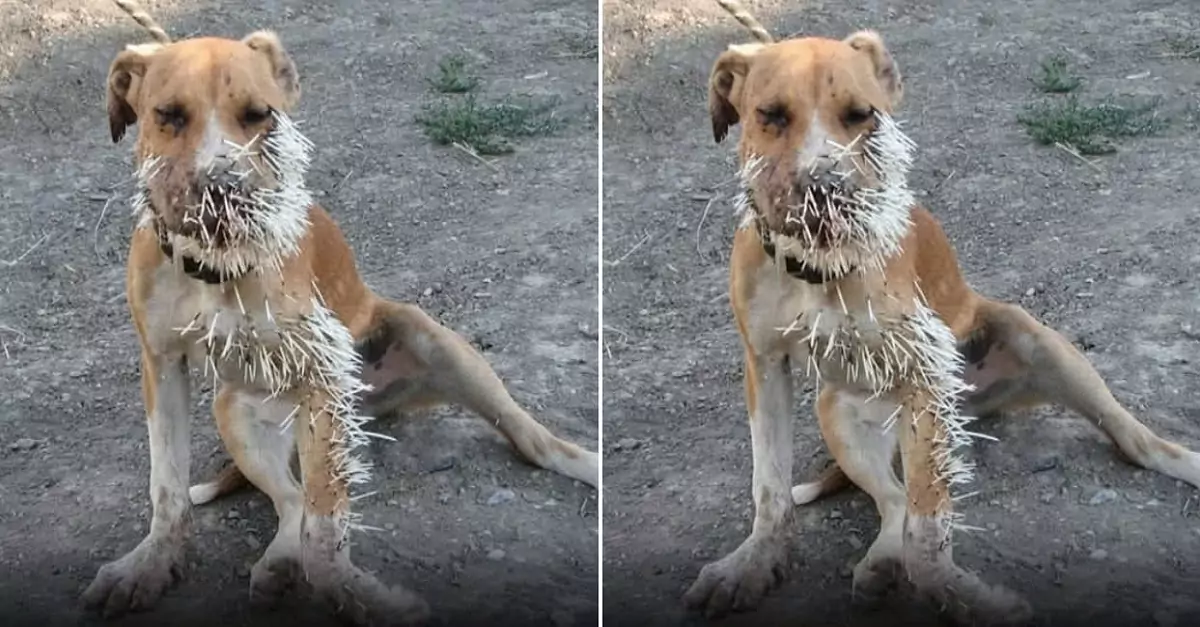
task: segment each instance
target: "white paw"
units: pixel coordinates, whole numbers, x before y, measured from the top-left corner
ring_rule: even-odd
[[[701,571],[697,579],[685,594],[684,601],[690,608],[704,610],[709,617],[719,617],[733,610],[748,610],[756,607],[768,591],[780,583],[786,576],[787,544],[780,537],[758,537],[751,535],[738,549],[721,559],[705,566]]]
[[[373,575],[362,570],[343,559],[336,559],[331,562],[306,564],[305,573],[316,597],[329,603],[337,613],[357,627],[416,627],[426,625],[432,615],[426,602],[414,593],[400,586],[389,587],[381,582]]]
[[[84,604],[91,609],[101,609],[105,617],[113,617],[122,615],[129,611],[145,610],[153,607],[165,591],[180,578],[182,563],[182,540],[153,539],[148,537],[137,547],[123,557],[100,568],[95,578],[83,594]]]
[[[212,481],[211,483],[199,484],[191,486],[188,491],[190,501],[194,505],[201,505],[210,502],[218,496],[219,492],[219,485]]]
[[[796,505],[804,505],[812,502],[818,498],[821,494],[821,485],[817,482],[809,482],[794,486],[791,490],[792,501]]]

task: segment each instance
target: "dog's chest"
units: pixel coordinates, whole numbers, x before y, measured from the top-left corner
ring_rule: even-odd
[[[816,285],[772,275],[762,279],[750,304],[749,330],[751,343],[758,354],[785,354],[790,358],[794,370],[842,388],[870,394],[893,388],[910,374],[914,365],[912,343],[903,323],[906,318],[894,299],[871,299],[852,289],[841,289],[836,285]]]
[[[275,392],[302,384],[310,374],[311,366],[302,327],[306,317],[296,313],[294,304],[274,302],[256,285],[209,285],[186,277],[160,276],[148,307],[149,327],[156,345],[183,352],[191,365],[206,376],[269,392]]]

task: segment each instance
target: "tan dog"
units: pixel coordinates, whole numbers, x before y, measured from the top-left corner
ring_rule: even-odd
[[[735,237],[731,263],[731,301],[745,353],[745,392],[752,433],[754,522],[750,536],[731,554],[703,568],[684,600],[713,614],[753,607],[786,573],[792,508],[854,482],[872,497],[882,518],[879,535],[853,572],[855,593],[875,599],[903,572],[916,590],[964,624],[1021,623],[1031,617],[1028,605],[1011,592],[987,585],[952,562],[950,536],[953,525],[950,486],[970,479],[971,469],[955,450],[969,440],[968,418],[1048,403],[1064,405],[1091,419],[1134,463],[1200,486],[1200,456],[1157,436],[1120,406],[1089,362],[1061,335],[1039,323],[1020,307],[985,299],[964,282],[951,244],[932,215],[914,201],[904,178],[913,147],[890,118],[903,93],[899,70],[878,34],[863,30],[841,41],[813,38],[733,46],[716,60],[710,79],[710,108],[715,139],[720,142],[734,123],[743,126],[738,152],[742,168],[746,221]],[[821,431],[836,464],[817,481],[792,487],[792,364],[818,378],[819,394],[815,408]],[[897,449],[902,461],[902,480],[892,470]]]
[[[271,498],[280,521],[277,534],[251,572],[251,596],[271,600],[291,584],[307,580],[314,592],[358,624],[406,624],[424,621],[429,609],[418,596],[401,588],[389,588],[350,562],[347,534],[352,525],[350,486],[367,478],[369,468],[353,451],[368,437],[358,412],[385,413],[450,402],[464,405],[493,423],[532,463],[597,486],[598,456],[553,435],[515,403],[487,363],[461,338],[412,305],[389,302],[374,293],[360,280],[350,248],[330,216],[311,201],[302,179],[310,147],[287,116],[300,94],[296,67],[274,34],[257,31],[241,41],[207,38],[129,47],[114,58],[108,78],[108,108],[113,141],[120,140],[129,124],[139,123],[135,152],[139,189],[134,203],[140,221],[132,239],[127,278],[128,299],[142,350],[142,381],[150,438],[152,517],[149,535],[129,554],[101,568],[83,598],[109,615],[151,606],[180,573],[189,508],[240,485],[243,476]],[[221,437],[236,464],[213,483],[189,488],[189,365],[220,381],[213,409]],[[289,470],[289,458],[299,450],[300,481]]]

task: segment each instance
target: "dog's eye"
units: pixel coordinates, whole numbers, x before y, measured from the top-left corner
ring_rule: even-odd
[[[843,117],[844,123],[848,126],[855,126],[866,122],[875,116],[875,108],[869,107],[852,107],[846,111]]]
[[[177,135],[187,123],[187,114],[181,106],[172,104],[156,107],[155,111],[160,126],[171,126]]]
[[[246,126],[253,126],[261,123],[267,120],[271,114],[271,109],[268,107],[263,107],[251,105],[246,107],[241,116],[241,122]]]
[[[786,128],[790,121],[790,116],[786,108],[781,105],[776,104],[768,106],[760,107],[756,110],[759,123],[766,127],[772,127],[777,133]]]

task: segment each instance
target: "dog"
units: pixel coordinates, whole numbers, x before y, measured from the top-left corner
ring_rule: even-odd
[[[862,30],[842,40],[809,37],[775,41],[738,1],[718,0],[758,41],[729,47],[713,64],[708,89],[712,130],[717,144],[739,123],[743,221],[733,240],[729,293],[744,352],[745,395],[752,433],[754,522],[750,535],[734,552],[704,567],[685,595],[685,603],[713,615],[754,607],[785,576],[793,508],[854,483],[872,496],[882,520],[879,534],[852,573],[855,596],[875,602],[903,573],[917,595],[932,602],[960,624],[1020,624],[1032,619],[1032,608],[1014,592],[990,585],[956,565],[951,557],[952,486],[970,480],[972,468],[959,453],[974,434],[966,429],[972,418],[1046,404],[1064,405],[1093,421],[1133,463],[1200,487],[1200,455],[1156,435],[1118,403],[1093,367],[1071,343],[1018,306],[987,299],[966,284],[950,242],[937,221],[907,190],[906,175],[914,147],[891,116],[904,95],[900,70],[878,33]],[[793,364],[818,381],[815,411],[824,441],[836,463],[814,481],[791,487]],[[897,451],[901,459],[901,478],[892,469]]]
[[[598,455],[555,436],[516,404],[489,365],[466,341],[414,306],[386,300],[362,283],[349,245],[328,212],[313,202],[302,177],[312,148],[289,117],[301,94],[296,66],[275,33],[258,31],[242,39],[198,38],[172,42],[136,4],[117,2],[155,35],[156,43],[129,46],[112,60],[107,80],[107,107],[112,140],[119,143],[129,126],[137,124],[135,214],[138,219],[127,264],[127,297],[141,348],[142,387],[148,422],[153,513],[148,536],[127,555],[102,567],[82,596],[86,604],[111,616],[151,607],[180,575],[189,509],[249,482],[270,496],[279,518],[278,531],[249,575],[252,599],[271,602],[301,580],[354,624],[420,624],[431,615],[427,604],[412,591],[388,587],[350,562],[348,533],[358,524],[351,510],[351,487],[368,479],[370,467],[353,452],[370,437],[364,418],[447,403],[463,405],[493,423],[531,463],[597,487]],[[189,374],[193,366],[219,382],[213,409],[219,433],[233,461],[214,481],[189,487]],[[288,466],[298,456],[299,480]]]

